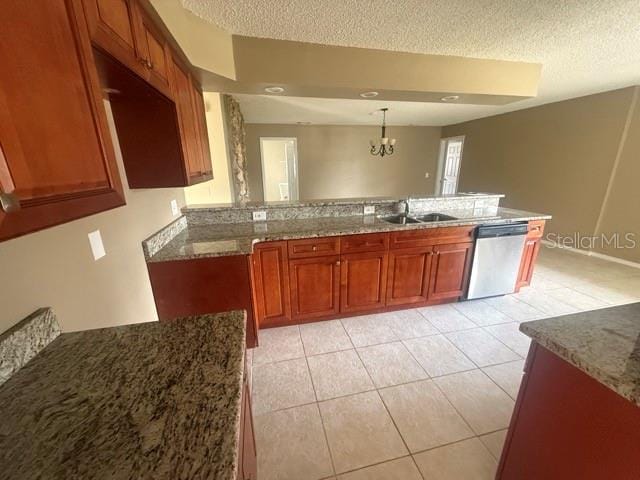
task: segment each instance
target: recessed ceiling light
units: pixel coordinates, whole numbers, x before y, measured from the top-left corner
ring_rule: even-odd
[[[270,93],[280,93],[284,92],[284,88],[282,87],[274,86],[270,86],[272,87],[268,87],[264,88],[265,92]]]
[[[379,94],[378,92],[374,91],[370,91],[368,92],[364,92],[359,95],[363,98],[373,98],[378,96]]]
[[[449,95],[451,96],[446,96],[441,98],[441,101],[446,102],[450,102],[458,100],[460,97],[457,95]]]

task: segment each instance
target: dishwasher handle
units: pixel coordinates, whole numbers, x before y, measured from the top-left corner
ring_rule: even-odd
[[[482,225],[477,228],[476,238],[491,238],[520,235],[526,235],[528,232],[528,222],[517,222],[517,223],[490,225]]]

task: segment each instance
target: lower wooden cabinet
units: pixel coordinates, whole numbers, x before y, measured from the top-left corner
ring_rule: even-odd
[[[387,252],[372,252],[364,253],[342,254],[341,259],[340,312],[355,312],[381,308],[385,306],[385,297],[387,285]]]
[[[291,307],[291,315],[293,319],[302,320],[339,314],[340,268],[340,256],[332,256],[295,259],[289,261],[289,272]]]
[[[257,455],[253,422],[250,391],[247,374],[245,374],[243,384],[239,442],[238,463],[237,480],[257,480]]]
[[[269,242],[256,245],[253,256],[253,290],[255,310],[259,319],[262,327],[276,326],[286,322],[290,317],[291,311],[289,293],[289,283],[287,249],[287,241]]]
[[[439,300],[454,299],[463,295],[467,286],[469,269],[471,262],[471,258],[473,242],[448,245],[438,245],[434,247],[429,286],[429,300]]]
[[[526,238],[516,286],[516,291],[518,291],[521,287],[530,285],[532,278],[535,264],[541,244],[545,221],[543,220],[529,222],[528,229],[528,233]]]
[[[424,305],[456,300],[464,294],[468,281],[473,243],[468,241],[403,248],[389,248],[389,233],[267,242],[256,245],[252,260],[253,297],[259,327],[272,327],[337,316],[385,310],[411,305]],[[432,230],[435,238],[466,240],[468,228],[460,236],[458,227],[451,237],[442,229]],[[423,230],[419,236],[413,235],[410,240],[431,241]],[[371,251],[363,251],[366,245]]]
[[[422,248],[405,249],[389,252],[389,259],[387,280],[386,304],[390,306],[412,304],[425,304],[428,300],[428,291],[433,251],[433,247],[420,247]]]

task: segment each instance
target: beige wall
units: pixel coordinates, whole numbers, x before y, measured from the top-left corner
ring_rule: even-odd
[[[127,205],[122,207],[15,239],[0,243],[0,332],[5,330],[39,307],[52,306],[65,332],[156,320],[157,316],[141,246],[142,240],[173,220],[169,202],[175,198],[180,206],[184,205],[183,189],[127,190],[126,179],[120,158],[117,158],[125,187]],[[86,234],[97,229],[101,231],[107,255],[94,262]]]
[[[623,141],[620,146],[620,155],[611,182],[609,193],[603,206],[601,220],[597,228],[596,234],[603,233],[609,235],[615,232],[622,234],[632,234],[636,244],[635,248],[616,249],[612,246],[603,245],[595,250],[602,253],[622,258],[629,261],[640,262],[640,103],[640,87],[636,87],[633,101]]]
[[[620,168],[602,225],[610,232],[629,228],[629,219],[623,207],[633,201],[639,206],[637,189],[629,178],[635,173],[638,180],[638,135],[628,134],[626,144],[622,145],[623,133],[635,89],[628,88],[555,103],[464,123],[443,128],[443,137],[465,135],[465,140],[460,183],[460,191],[493,191],[507,194],[503,205],[553,214],[554,218],[549,224],[548,231],[563,234],[579,233],[589,236],[594,234],[619,149],[623,146]],[[636,252],[609,251],[610,254],[640,261],[640,254]],[[638,128],[637,111],[634,126]]]
[[[380,137],[380,128],[369,126],[314,126],[259,124],[246,124],[246,142],[248,162],[248,175],[252,200],[263,200],[263,194],[259,138],[264,137],[297,137],[299,176],[299,196],[300,200],[326,198],[389,196],[402,196],[410,194],[432,194],[434,190],[434,179],[436,171],[441,129],[437,127],[389,127],[388,135],[397,139],[395,155],[382,158],[369,155],[369,140]],[[430,172],[430,179],[425,178],[425,172]]]
[[[232,201],[233,196],[231,190],[228,155],[228,146],[227,142],[222,101],[220,93],[205,92],[204,95],[207,126],[212,161],[213,175],[213,180],[192,186],[185,189],[185,200],[188,205],[207,203],[227,203]]]

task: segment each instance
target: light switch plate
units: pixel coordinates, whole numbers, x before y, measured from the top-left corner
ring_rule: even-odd
[[[425,179],[426,179],[430,178],[430,174],[431,173],[427,172],[425,174]]]
[[[266,221],[267,215],[266,211],[253,211],[252,214],[253,221]]]
[[[365,205],[364,208],[364,215],[371,215],[375,214],[375,206],[373,205]]]
[[[172,214],[173,216],[177,216],[179,214],[179,210],[177,202],[174,198],[170,203],[171,207]]]
[[[97,260],[105,256],[106,254],[100,231],[96,230],[88,234],[88,236],[94,260]]]

